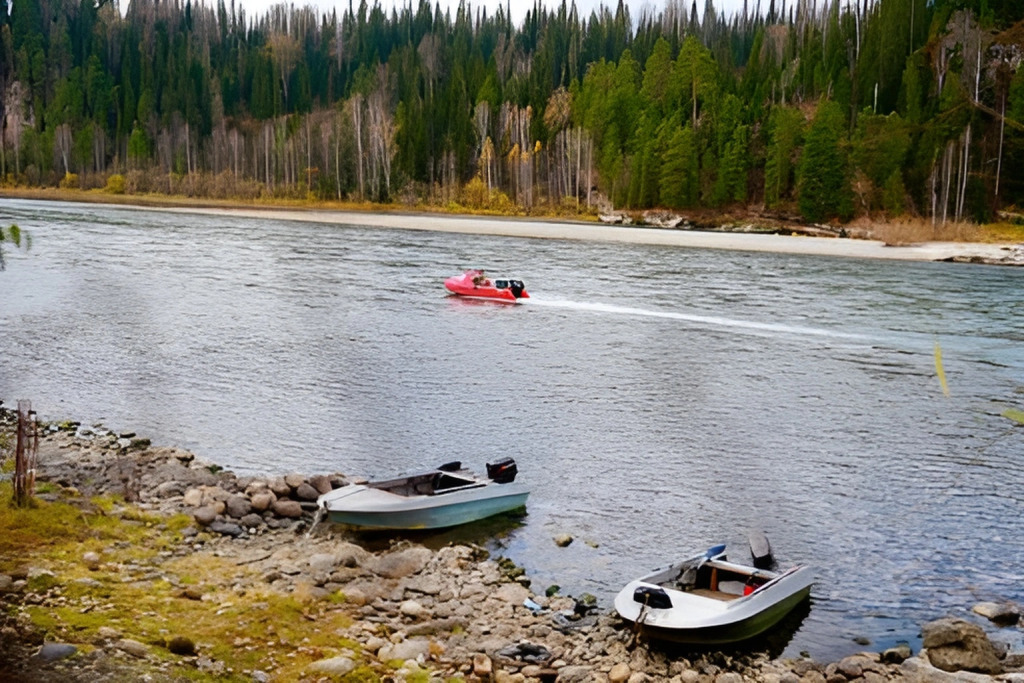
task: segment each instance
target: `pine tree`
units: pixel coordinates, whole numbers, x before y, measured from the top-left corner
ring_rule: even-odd
[[[838,218],[847,220],[852,212],[852,200],[850,195],[844,135],[844,115],[837,103],[823,99],[819,104],[812,122],[807,132],[798,168],[799,209],[807,221],[819,222]]]

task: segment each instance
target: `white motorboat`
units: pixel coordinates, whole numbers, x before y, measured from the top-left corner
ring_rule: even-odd
[[[785,571],[777,572],[728,562],[723,544],[674,565],[630,582],[615,596],[614,607],[621,617],[635,624],[640,631],[651,638],[695,645],[718,645],[743,641],[765,633],[808,597],[813,580],[812,572],[805,566],[795,566]]]
[[[427,471],[391,479],[345,486],[321,495],[317,502],[332,522],[370,529],[429,529],[451,527],[524,507],[529,491],[525,485],[515,482],[517,467],[513,459],[505,458],[487,466],[487,477],[482,477],[462,467],[460,462],[452,462]]]

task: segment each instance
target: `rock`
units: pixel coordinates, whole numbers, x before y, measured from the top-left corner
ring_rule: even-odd
[[[553,540],[557,547],[566,547],[572,543],[574,539],[571,535],[567,534],[561,534],[554,537]]]
[[[157,486],[153,493],[154,496],[158,498],[165,498],[173,496],[182,495],[185,493],[185,484],[179,481],[167,481]]]
[[[479,653],[473,656],[473,674],[484,680],[488,680],[490,678],[493,669],[491,659],[485,654]]]
[[[624,683],[628,680],[631,673],[632,673],[629,665],[623,662],[619,662],[614,665],[608,674],[609,683]]]
[[[193,511],[193,517],[197,524],[203,527],[207,527],[215,521],[218,514],[216,508],[212,505],[208,505],[199,508]]]
[[[593,679],[593,675],[592,668],[588,666],[576,665],[572,666],[566,666],[559,669],[556,679],[557,683],[590,683]]]
[[[271,508],[272,504],[277,500],[277,496],[271,491],[267,490],[252,494],[250,501],[252,510],[256,512],[263,512]]]
[[[309,478],[308,483],[321,495],[330,492],[333,488],[329,477],[322,475],[314,475]]]
[[[101,561],[100,555],[93,551],[89,551],[83,554],[82,559],[83,563],[89,570],[94,571],[98,569]]]
[[[913,655],[911,649],[907,643],[901,643],[896,646],[883,651],[880,656],[881,662],[888,664],[900,664]]]
[[[410,659],[416,660],[421,656],[425,657],[429,655],[430,649],[430,641],[424,638],[411,638],[398,643],[386,645],[379,650],[377,654],[378,659],[383,662],[390,662],[396,660],[406,661]]]
[[[308,667],[308,671],[334,676],[345,676],[356,668],[354,663],[350,658],[341,656],[321,660],[311,663]]]
[[[271,679],[270,675],[263,671],[258,670],[252,672],[251,676],[254,683],[269,683]]]
[[[413,600],[408,600],[401,603],[399,607],[399,612],[404,616],[415,618],[421,618],[429,615],[427,611],[419,602]]]
[[[295,497],[300,500],[305,501],[316,501],[320,494],[313,486],[306,482],[302,482],[295,490]]]
[[[1002,626],[1009,626],[1018,623],[1021,615],[1018,607],[1010,603],[981,602],[973,607],[972,611],[988,619],[993,623]]]
[[[306,483],[306,479],[302,474],[296,473],[291,473],[284,476],[284,481],[288,486],[290,490],[294,490],[304,483]]]
[[[121,633],[117,630],[111,627],[105,626],[101,626],[97,631],[97,638],[103,641],[110,641],[118,639],[121,637]]]
[[[935,667],[947,672],[968,671],[989,674],[1001,673],[1002,669],[995,650],[982,629],[976,625],[959,619],[945,618],[925,624],[922,629],[923,647],[927,652],[927,659]]]
[[[233,518],[238,519],[248,514],[252,511],[252,505],[246,497],[237,494],[230,496],[226,502],[225,512]]]
[[[216,521],[208,526],[210,531],[223,535],[234,537],[236,538],[245,534],[245,530],[238,524],[229,522],[220,522]]]
[[[420,572],[432,558],[433,552],[424,547],[418,546],[398,550],[379,557],[373,557],[367,563],[368,567],[373,573],[386,578],[402,578]]]
[[[291,488],[283,477],[278,476],[271,479],[267,482],[269,489],[278,497],[288,497],[291,493]]]
[[[192,656],[196,654],[195,645],[193,641],[187,637],[183,636],[173,636],[167,643],[167,648],[171,653],[182,656]]]
[[[294,519],[302,517],[302,506],[296,501],[279,499],[270,506],[273,513],[280,517]]]
[[[66,658],[77,653],[78,650],[76,646],[64,643],[44,643],[36,654],[35,659],[45,662],[51,662]]]
[[[136,657],[145,657],[149,652],[149,648],[144,644],[138,641],[130,639],[122,639],[113,643],[113,647],[126,653]]]
[[[313,572],[325,573],[330,572],[337,566],[337,559],[334,554],[326,553],[318,553],[311,556],[308,561],[310,568]]]
[[[183,500],[183,504],[188,507],[196,508],[202,506],[203,496],[203,491],[199,488],[191,488],[184,492]]]
[[[6,592],[10,590],[14,581],[13,577],[5,574],[0,574],[0,593]]]
[[[239,521],[239,525],[246,529],[255,529],[264,526],[264,520],[260,515],[253,513],[249,513],[241,518]]]

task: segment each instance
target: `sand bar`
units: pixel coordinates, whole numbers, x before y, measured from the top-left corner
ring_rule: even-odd
[[[1005,243],[996,244],[948,242],[930,242],[904,246],[887,246],[881,241],[872,240],[730,232],[716,232],[609,225],[583,222],[420,213],[384,213],[296,209],[185,207],[136,207],[145,210],[279,220],[411,230],[418,230],[545,239],[579,240],[762,252],[800,254],[822,256],[917,261],[966,260],[1024,266],[1024,245]]]

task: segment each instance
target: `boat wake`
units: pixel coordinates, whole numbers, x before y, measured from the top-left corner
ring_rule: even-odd
[[[606,314],[668,319],[696,323],[701,325],[753,331],[833,338],[856,339],[865,339],[864,335],[810,327],[732,319],[718,316],[701,315],[674,311],[664,311],[602,303],[593,303],[541,298],[534,295],[530,300],[519,302],[525,305],[567,309]]]

